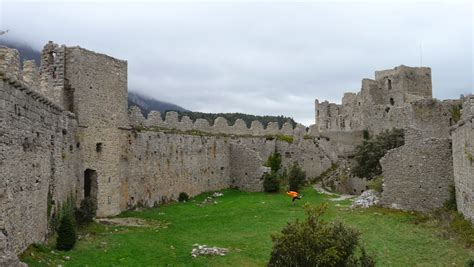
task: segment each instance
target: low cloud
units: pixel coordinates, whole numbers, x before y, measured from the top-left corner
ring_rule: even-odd
[[[359,91],[361,78],[372,78],[375,70],[391,68],[401,64],[419,67],[421,46],[423,65],[432,67],[434,96],[438,98],[457,98],[460,94],[472,92],[472,3],[367,3],[363,4],[266,2],[256,3],[245,2],[223,3],[212,2],[102,3],[87,2],[67,3],[14,2],[5,0],[0,8],[0,30],[9,29],[8,38],[24,41],[38,49],[49,40],[70,45],[77,45],[129,61],[129,88],[161,100],[178,104],[190,110],[208,112],[239,112],[290,116],[307,125],[314,122],[314,98],[339,102],[344,91]]]

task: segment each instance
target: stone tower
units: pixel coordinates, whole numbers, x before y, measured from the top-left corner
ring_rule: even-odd
[[[432,99],[431,69],[426,67],[409,67],[402,65],[393,69],[378,71],[375,72],[375,79],[363,79],[361,85],[361,91],[357,93],[345,93],[342,99],[342,104],[315,101],[315,120],[316,126],[319,131],[348,131],[370,129],[378,130],[390,128],[401,125],[396,125],[391,122],[390,116],[397,117],[389,111],[402,108],[412,103],[418,101],[425,99]],[[375,120],[378,124],[376,128],[372,125]]]
[[[122,130],[128,126],[127,105],[127,62],[103,54],[99,54],[79,47],[65,47],[49,42],[43,49],[41,71],[41,93],[60,106],[76,115],[78,123],[77,140],[76,148],[81,151],[83,160],[83,179],[80,183],[82,188],[77,193],[78,200],[88,196],[97,201],[97,216],[118,214],[120,210],[119,205],[120,183],[119,166],[121,150]]]

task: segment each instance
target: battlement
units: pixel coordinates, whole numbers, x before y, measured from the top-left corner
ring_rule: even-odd
[[[22,69],[20,63],[20,59],[18,51],[4,46],[0,46],[0,79],[9,84],[14,88],[24,93],[39,102],[48,106],[52,109],[59,111],[65,111],[62,107],[51,101],[50,99],[43,95],[39,89],[38,76],[38,70],[33,61],[25,61]]]
[[[180,121],[178,112],[170,111],[165,114],[165,119],[163,120],[159,111],[153,111],[149,113],[147,118],[145,118],[138,107],[132,106],[129,110],[129,120],[132,127],[146,127],[153,128],[172,129],[182,131],[196,131],[213,134],[239,135],[246,136],[284,135],[299,136],[309,135],[316,136],[317,132],[310,128],[307,129],[304,125],[298,124],[293,128],[292,124],[288,122],[284,123],[280,129],[277,122],[269,122],[265,128],[260,121],[252,121],[251,126],[247,127],[246,123],[241,119],[237,119],[233,125],[229,125],[228,121],[222,117],[217,117],[211,126],[206,119],[198,119],[194,122],[187,116],[183,116]]]

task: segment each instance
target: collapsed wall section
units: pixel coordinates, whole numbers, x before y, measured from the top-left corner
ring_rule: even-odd
[[[260,156],[259,153],[254,150],[250,149],[243,145],[232,143],[230,145],[230,174],[231,182],[230,186],[239,188],[244,191],[257,192],[263,191],[263,175],[265,172],[269,172],[269,168],[263,166],[264,162]]]
[[[0,197],[0,228],[7,239],[11,250],[17,253],[22,252],[30,244],[44,241],[50,231],[49,220],[55,211],[57,205],[62,203],[70,196],[75,194],[80,186],[79,171],[81,162],[79,150],[76,145],[76,135],[77,123],[74,115],[63,110],[38,93],[38,88],[28,86],[21,81],[21,76],[11,72],[12,67],[6,66],[12,61],[7,61],[0,50]]]
[[[453,174],[453,164],[451,146],[451,140],[434,138],[423,139],[420,131],[407,130],[405,134],[405,145],[388,151],[387,153],[380,161],[382,167],[384,180],[381,204],[386,207],[407,210],[411,210],[425,212],[442,207],[450,195],[450,186],[454,185]]]
[[[466,219],[471,220],[474,224],[474,94],[466,97],[463,105],[461,121],[455,127],[452,132],[453,151],[452,152],[454,168],[454,179],[456,190],[457,210],[464,215]]]

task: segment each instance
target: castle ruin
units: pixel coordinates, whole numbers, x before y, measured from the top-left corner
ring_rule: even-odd
[[[50,230],[49,221],[60,205],[70,196],[74,196],[78,205],[84,197],[91,197],[98,205],[97,216],[111,216],[139,205],[151,207],[177,198],[181,191],[193,196],[206,191],[235,187],[248,191],[262,191],[262,174],[267,171],[264,162],[272,152],[280,152],[285,167],[297,160],[309,177],[316,177],[341,159],[350,157],[356,146],[362,142],[364,129],[376,134],[384,129],[399,128],[413,129],[416,144],[423,142],[427,147],[425,167],[439,164],[429,159],[438,152],[442,152],[440,160],[453,169],[432,179],[423,190],[431,190],[430,185],[442,186],[435,192],[446,192],[448,185],[456,185],[459,210],[468,218],[474,219],[473,200],[473,96],[468,96],[461,100],[439,101],[432,99],[430,69],[400,66],[392,70],[376,72],[375,80],[363,79],[360,93],[345,93],[341,105],[316,101],[316,124],[308,127],[286,123],[280,128],[277,123],[271,123],[266,127],[256,120],[249,127],[240,119],[230,126],[224,118],[218,118],[211,124],[201,119],[194,121],[184,115],[181,119],[175,111],[163,115],[153,111],[145,118],[137,107],[127,108],[127,62],[81,48],[61,46],[50,42],[43,49],[41,65],[38,69],[33,61],[20,62],[18,51],[0,46],[0,214],[0,248],[3,254],[20,253],[31,244],[45,241]],[[407,178],[406,186],[416,184],[418,170],[403,178],[394,172],[389,172],[386,191],[388,206],[417,210],[419,205],[405,200],[413,198],[417,193],[391,186],[392,182]],[[405,160],[410,152],[400,151],[387,154],[387,164]],[[463,101],[462,118],[457,122],[450,110]],[[279,137],[283,136],[292,136],[292,143]],[[422,195],[428,202],[432,192]],[[384,172],[392,169],[385,164]],[[445,195],[441,195],[438,203],[445,199]],[[434,143],[438,149],[429,149]],[[426,138],[435,138],[427,143]]]

